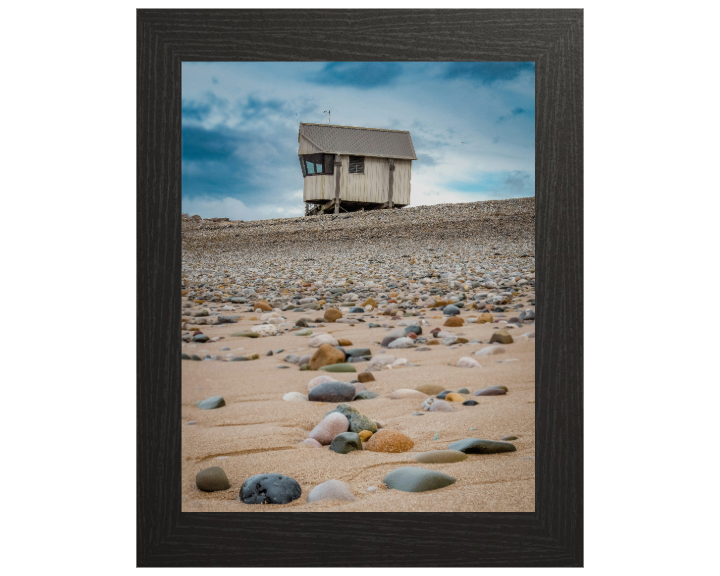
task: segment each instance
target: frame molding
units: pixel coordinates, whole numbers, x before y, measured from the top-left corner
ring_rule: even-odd
[[[144,10],[137,10],[137,566],[583,566],[583,10]],[[234,514],[230,513],[181,513],[180,341],[177,335],[181,311],[181,61],[301,61],[323,61],[534,61],[536,65],[536,297],[540,313],[536,326],[536,513],[354,513],[351,542],[337,538],[347,519],[345,513]]]

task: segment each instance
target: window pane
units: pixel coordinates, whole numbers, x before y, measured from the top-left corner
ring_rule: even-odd
[[[315,164],[311,162],[307,162],[306,164],[307,168],[307,173],[310,174],[314,174],[315,172]]]

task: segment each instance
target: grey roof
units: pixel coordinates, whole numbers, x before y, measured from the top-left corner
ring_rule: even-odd
[[[409,131],[403,131],[356,127],[300,123],[300,134],[324,152],[330,153],[417,160]]]

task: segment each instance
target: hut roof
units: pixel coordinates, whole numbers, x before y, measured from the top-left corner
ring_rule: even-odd
[[[344,154],[417,160],[409,131],[404,131],[334,125],[301,123],[299,135],[305,138],[325,153]]]

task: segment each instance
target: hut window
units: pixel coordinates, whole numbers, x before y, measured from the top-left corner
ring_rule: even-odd
[[[349,156],[349,174],[364,174],[364,157],[358,156]]]
[[[333,174],[333,165],[334,155],[330,154],[309,154],[300,156],[300,162],[304,177],[314,175]]]

